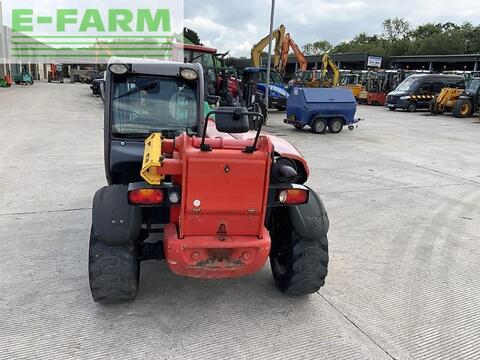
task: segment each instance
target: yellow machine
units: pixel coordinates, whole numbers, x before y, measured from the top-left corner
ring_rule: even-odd
[[[328,53],[324,53],[322,60],[322,63],[321,80],[324,86],[321,87],[328,87],[330,86],[325,86],[325,83],[331,82],[330,88],[331,87],[336,87],[340,85],[340,70],[330,57]],[[330,80],[328,76],[329,70],[330,69],[332,73],[332,77]]]
[[[367,104],[368,100],[368,93],[367,89],[362,87],[362,88],[359,93],[357,99],[359,104]]]
[[[363,88],[361,84],[359,84],[359,75],[351,73],[342,74],[340,70],[333,60],[330,57],[328,53],[324,53],[322,60],[322,67],[320,73],[314,70],[310,79],[304,83],[306,87],[337,87],[342,86],[350,89],[357,100]]]
[[[360,94],[364,89],[360,81],[360,75],[356,73],[354,73],[350,71],[341,71],[341,75],[340,86],[346,87],[350,89],[357,100],[360,98]]]
[[[325,53],[322,58],[322,66],[321,70],[314,69],[312,70],[303,70],[297,72],[295,78],[291,81],[291,85],[302,85],[306,87],[318,88],[319,87],[323,88],[334,87],[345,87],[351,90],[355,98],[358,99],[363,87],[360,82],[360,75],[349,72],[342,75],[341,71],[331,58],[328,53]]]
[[[439,95],[435,96],[430,105],[430,110],[432,114],[441,114],[447,111],[451,111],[460,97],[464,93],[464,89],[452,88],[443,88],[439,94]]]
[[[273,64],[275,68],[278,68],[280,62],[282,47],[284,41],[285,35],[286,30],[284,25],[280,25],[279,29],[273,30],[272,37],[275,41]],[[266,36],[252,48],[251,52],[251,56],[253,67],[261,67],[261,57],[262,53],[269,43],[269,35]]]
[[[335,87],[340,86],[340,71],[336,65],[327,53],[324,53],[322,60],[322,67],[320,71],[316,69],[303,71],[298,72],[297,78],[302,79],[303,85],[306,87]]]

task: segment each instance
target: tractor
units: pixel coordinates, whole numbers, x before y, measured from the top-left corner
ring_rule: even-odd
[[[268,108],[274,108],[280,111],[285,111],[289,94],[283,81],[282,77],[278,71],[271,68],[268,92]],[[267,72],[267,68],[262,68],[248,67],[244,69],[243,76],[246,77],[253,77],[257,78],[257,97],[264,100],[266,92]]]
[[[205,106],[203,69],[201,65],[147,60],[137,63],[129,59],[111,58],[107,67],[105,87],[104,140],[105,171],[108,184],[94,194],[89,249],[89,282],[94,301],[105,304],[134,301],[138,290],[140,262],[151,259],[165,260],[169,270],[178,275],[202,279],[220,279],[237,277],[259,272],[269,257],[274,281],[280,291],[292,295],[314,294],[324,284],[328,268],[328,240],[329,218],[320,197],[305,184],[309,176],[307,163],[296,149],[283,139],[261,134],[261,124],[257,131],[249,131],[249,116],[262,117],[260,113],[251,112],[241,107],[218,107],[213,110]]]
[[[204,75],[205,91],[206,97],[214,101],[209,101],[214,105],[225,106],[229,107],[236,106],[242,106],[252,111],[261,112],[264,119],[269,115],[264,100],[264,95],[259,87],[259,77],[260,71],[253,71],[249,68],[245,69],[241,72],[236,68],[227,65],[225,59],[229,52],[223,54],[201,53],[188,61],[194,63],[199,63],[203,66]],[[259,119],[251,118],[251,128],[255,130]],[[269,95],[274,96],[273,89]]]

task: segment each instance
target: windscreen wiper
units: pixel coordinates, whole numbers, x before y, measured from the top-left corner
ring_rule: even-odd
[[[136,88],[129,91],[125,93],[114,98],[113,101],[114,101],[120,98],[134,94],[144,90],[147,90],[157,86],[159,84],[155,81],[147,84],[141,87]]]

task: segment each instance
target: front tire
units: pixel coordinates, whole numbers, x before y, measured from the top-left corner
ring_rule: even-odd
[[[328,249],[327,229],[314,228],[305,236],[295,229],[288,212],[285,208],[277,210],[273,220],[272,245],[270,256],[270,260],[272,272],[276,285],[281,292],[291,295],[308,295],[316,292],[324,285],[328,270],[328,264],[329,260]]]
[[[407,111],[410,112],[415,112],[417,107],[416,103],[414,102],[410,102],[410,103],[407,108]]]
[[[469,100],[463,99],[459,99],[455,104],[452,111],[454,116],[458,118],[465,118],[470,116],[472,112],[472,104]]]

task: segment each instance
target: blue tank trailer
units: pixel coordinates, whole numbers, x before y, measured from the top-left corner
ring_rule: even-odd
[[[345,125],[351,130],[358,125],[359,119],[355,119],[355,115],[357,106],[356,101],[351,90],[342,88],[299,88],[295,87],[291,92],[287,102],[287,117],[283,122],[291,125],[298,129],[302,129],[308,125],[313,133],[325,133],[327,129],[332,133],[340,133]]]

